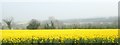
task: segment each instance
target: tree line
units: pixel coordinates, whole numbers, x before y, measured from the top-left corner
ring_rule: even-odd
[[[33,29],[31,30],[38,29],[118,29],[118,24],[113,22],[114,23],[108,24],[109,23],[97,24],[90,24],[92,23],[84,24],[76,24],[78,23],[68,25],[61,23],[63,22],[59,23],[60,21],[57,20],[49,20],[49,23],[47,22],[43,24],[39,21],[35,19],[32,19],[25,28],[28,29]],[[8,18],[6,19],[2,19],[2,21],[6,24],[8,29],[12,29],[12,27],[13,29],[12,24],[14,20],[13,18]],[[4,27],[0,28],[3,29],[4,29]],[[55,21],[56,21],[58,22],[56,23]]]

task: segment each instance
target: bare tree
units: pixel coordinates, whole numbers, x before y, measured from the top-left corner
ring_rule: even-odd
[[[8,28],[11,29],[12,29],[12,27],[13,17],[9,17],[9,18],[2,19],[4,20],[2,21],[6,23]]]
[[[48,21],[50,22],[44,26],[47,27],[50,29],[57,29],[62,28],[62,22],[58,21],[60,20],[55,19],[55,17],[54,16],[50,16]]]

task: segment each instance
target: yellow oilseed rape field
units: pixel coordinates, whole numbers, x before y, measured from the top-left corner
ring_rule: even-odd
[[[79,43],[77,44],[82,43],[118,43],[118,38],[119,40],[118,35],[118,29],[42,29],[40,30],[0,30],[2,43]]]

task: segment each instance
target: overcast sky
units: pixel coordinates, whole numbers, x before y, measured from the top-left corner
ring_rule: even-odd
[[[45,20],[49,18],[47,17],[53,16],[57,19],[69,19],[84,18],[91,18],[102,17],[117,16],[118,16],[118,1],[120,0],[0,0],[0,13],[1,17],[0,15],[1,18],[10,17],[14,17],[15,21],[27,21],[31,19]]]

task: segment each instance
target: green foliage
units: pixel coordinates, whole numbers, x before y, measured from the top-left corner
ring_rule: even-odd
[[[34,39],[26,38],[23,39],[21,38],[18,39],[10,39],[12,40],[4,39],[2,40],[2,44],[8,44],[6,43],[11,44],[49,44],[54,45],[52,44],[57,45],[59,44],[64,45],[77,45],[75,44],[82,45],[86,45],[84,44],[89,45],[114,45],[112,44],[117,45],[118,43],[118,38],[115,38],[115,40],[112,40],[110,37],[109,39],[105,38],[91,38],[93,39],[87,38],[88,39],[81,38],[78,40],[77,40],[73,38],[74,39],[66,38],[64,40],[58,39],[52,38],[54,39],[48,39],[50,38],[46,39],[42,38],[36,39],[32,38]]]
[[[40,25],[39,21],[35,20],[36,19],[32,19],[27,27],[27,29],[38,29]]]

